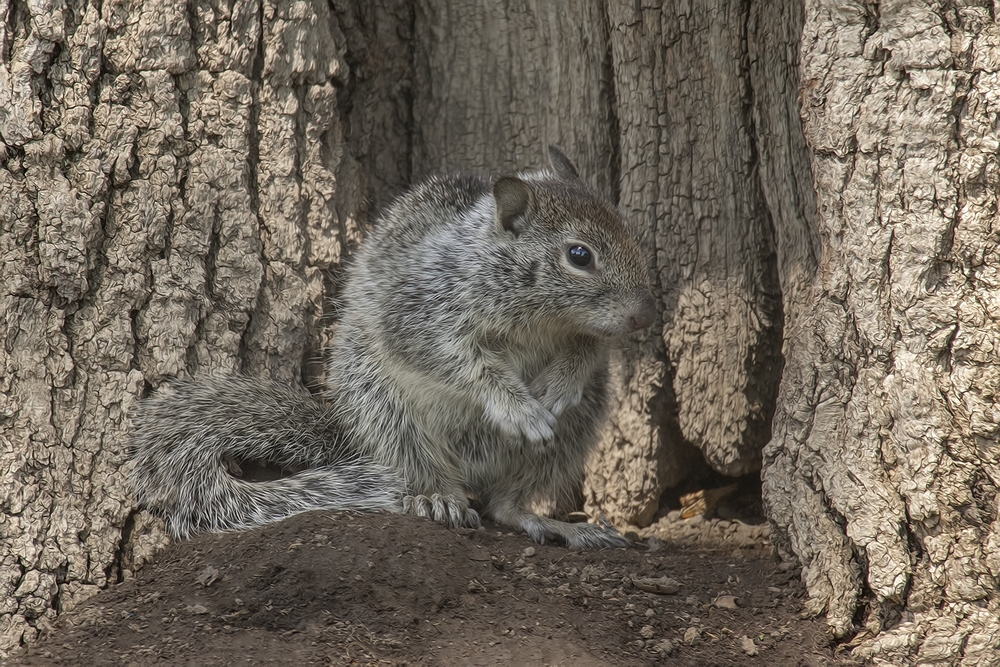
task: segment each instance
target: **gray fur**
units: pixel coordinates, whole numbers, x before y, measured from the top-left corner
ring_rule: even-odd
[[[142,502],[164,513],[174,534],[247,528],[308,510],[328,508],[398,511],[425,516],[450,526],[479,526],[470,498],[493,520],[525,531],[535,540],[557,539],[578,547],[620,546],[626,542],[617,533],[587,524],[568,524],[533,514],[526,509],[533,501],[568,501],[581,480],[585,458],[596,441],[607,407],[608,346],[611,339],[651,324],[655,313],[642,256],[617,211],[585,188],[565,154],[552,147],[553,169],[490,181],[467,173],[434,177],[412,188],[389,207],[373,234],[363,244],[350,270],[336,339],[328,353],[327,409],[305,395],[272,383],[242,378],[218,378],[178,384],[144,402],[136,421],[134,480]],[[226,459],[257,460],[308,470],[271,482],[244,482],[225,472]],[[596,256],[589,267],[577,267],[566,257],[569,246],[584,243]]]
[[[236,376],[223,378],[207,378],[194,382],[174,381],[141,403],[134,421],[135,431],[131,442],[134,462],[133,479],[140,503],[164,513],[173,536],[186,537],[197,532],[247,529],[314,509],[335,509],[400,511],[402,507],[402,481],[395,471],[362,457],[345,444],[333,413],[304,393],[272,382]],[[248,482],[230,475],[226,468],[239,461],[261,461],[280,468],[300,468],[304,471],[278,481]]]

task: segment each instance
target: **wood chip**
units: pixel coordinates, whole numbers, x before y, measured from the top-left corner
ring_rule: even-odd
[[[632,582],[635,587],[641,590],[652,593],[664,595],[670,595],[675,594],[679,591],[682,584],[676,580],[668,577],[659,577],[657,578],[633,578]]]
[[[220,571],[212,565],[207,565],[199,574],[196,578],[195,581],[204,587],[209,587],[220,578]]]
[[[738,608],[738,600],[735,596],[729,595],[720,595],[714,600],[713,605],[719,608],[734,610]]]
[[[681,511],[681,518],[686,519],[714,511],[720,501],[735,493],[739,485],[735,483],[715,489],[703,489],[680,497]]]

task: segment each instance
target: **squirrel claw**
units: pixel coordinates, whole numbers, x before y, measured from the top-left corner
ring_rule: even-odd
[[[468,506],[468,503],[451,495],[435,494],[429,496],[424,495],[404,496],[403,501],[403,513],[424,517],[446,526],[455,528],[462,527],[477,528],[482,524],[478,512]]]
[[[533,398],[516,409],[488,411],[490,418],[503,432],[512,437],[522,436],[530,444],[543,447],[554,438],[554,428],[556,424],[556,417],[537,400]]]
[[[534,387],[532,393],[539,401],[543,407],[556,417],[562,414],[564,411],[577,405],[581,402],[584,388],[582,385],[578,386],[562,386],[557,389],[554,386],[550,385],[536,391]]]
[[[618,548],[630,546],[631,542],[614,528],[605,522],[605,528],[594,524],[568,524],[572,527],[563,536],[567,545],[572,548],[592,549],[597,548]]]
[[[513,520],[536,542],[541,543],[548,541],[562,542],[571,548],[618,548],[630,546],[630,541],[604,520],[604,526],[587,523],[568,523],[524,512],[520,512]]]

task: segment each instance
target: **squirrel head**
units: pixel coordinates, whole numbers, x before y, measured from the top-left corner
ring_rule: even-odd
[[[497,179],[492,186],[497,232],[522,250],[503,254],[507,259],[530,264],[511,275],[517,275],[529,282],[518,296],[533,305],[532,312],[551,323],[594,336],[617,336],[650,326],[656,315],[655,301],[651,295],[646,261],[621,214],[582,182],[574,165],[557,146],[549,146],[550,169]]]

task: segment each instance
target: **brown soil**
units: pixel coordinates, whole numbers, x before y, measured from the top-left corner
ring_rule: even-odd
[[[669,541],[648,538],[634,548],[586,552],[530,543],[526,537],[489,526],[480,530],[453,531],[411,516],[310,513],[258,530],[239,534],[207,535],[169,546],[134,579],[119,584],[60,617],[51,633],[11,661],[23,665],[279,664],[392,665],[732,665],[842,665],[854,663],[829,642],[823,620],[800,618],[803,590],[796,571],[782,571],[768,552],[765,527],[718,520],[686,523],[672,513],[657,524],[661,533],[674,535]],[[663,576],[681,583],[676,593]],[[643,591],[658,584],[665,593]]]

